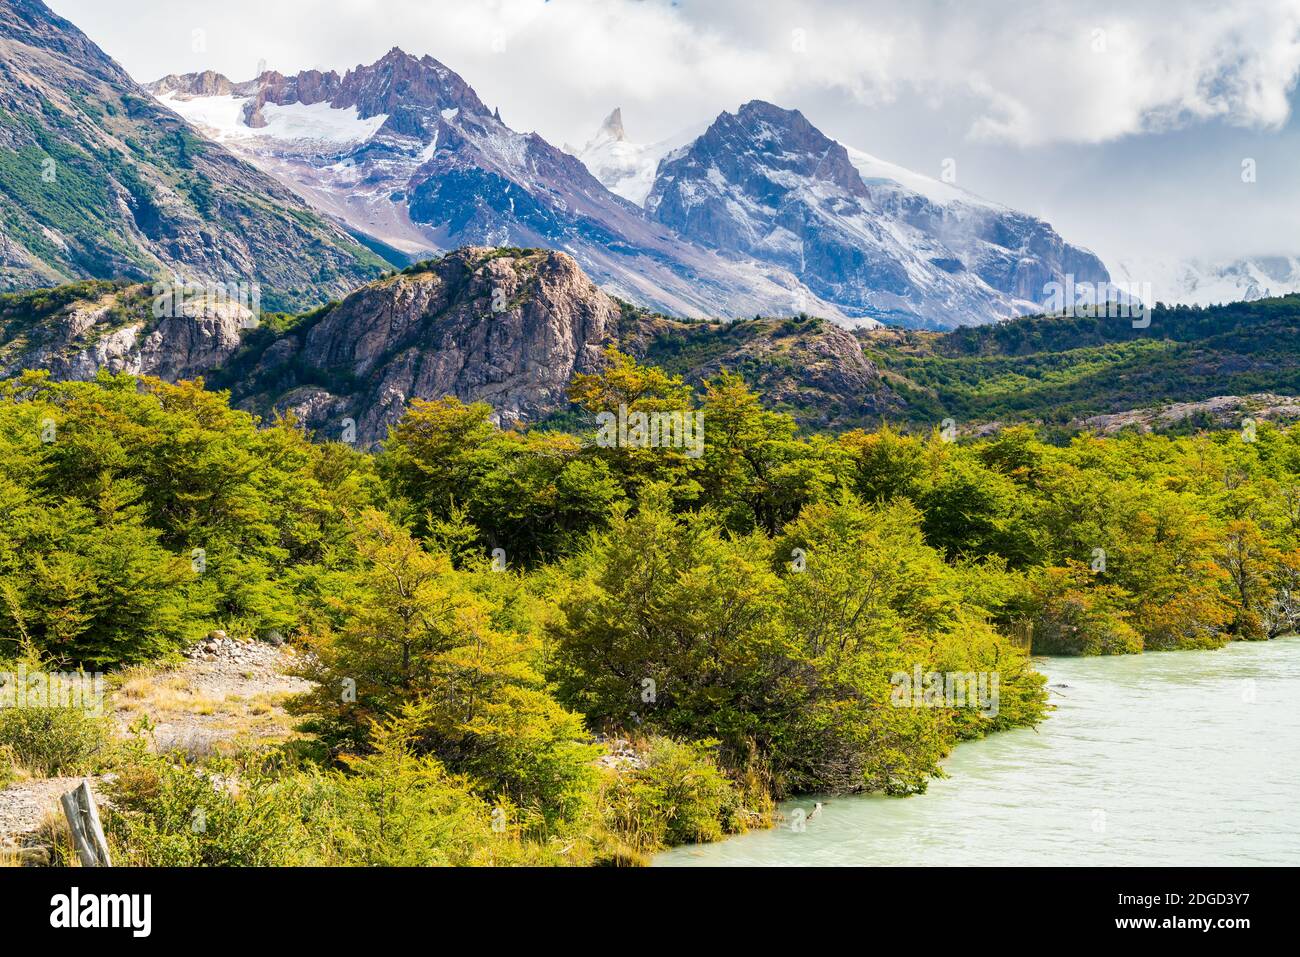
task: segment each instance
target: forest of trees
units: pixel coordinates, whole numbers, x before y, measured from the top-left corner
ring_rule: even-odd
[[[724,373],[699,390],[611,351],[605,372],[575,378],[570,395],[588,433],[499,428],[486,405],[417,400],[377,454],[310,439],[290,420],[262,424],[201,385],[103,374],[94,382],[56,382],[32,372],[0,386],[0,662],[105,671],[172,658],[215,627],[246,641],[285,635],[316,688],[293,703],[304,735],[284,747],[215,759],[202,770],[129,741],[94,753],[117,772],[109,835],[126,863],[634,863],[659,847],[764,825],[776,800],[801,792],[870,790],[900,795],[922,791],[956,741],[1042,720],[1047,695],[1027,653],[1099,654],[1210,647],[1292,631],[1300,612],[1300,431],[1260,426],[1187,437],[1131,435],[1050,445],[1022,426],[979,440],[888,431],[802,436],[789,416],[765,410],[740,378]],[[634,411],[702,410],[705,444],[698,459],[675,447],[604,446],[594,441],[594,414],[623,406]],[[891,674],[921,670],[999,675],[997,713],[962,707],[891,708]],[[599,765],[606,733],[638,740],[645,766],[622,774]],[[210,808],[202,834],[189,826],[199,791]],[[239,777],[238,790],[213,789],[207,776]]]
[[[913,424],[952,416],[963,422],[1040,422],[1054,435],[1063,435],[1088,416],[1228,395],[1300,393],[1300,295],[1287,296],[1204,307],[1156,304],[1148,324],[1135,326],[1130,319],[1081,314],[1024,317],[937,333],[887,329],[860,333],[865,354],[890,374],[890,382],[908,402],[907,417]]]

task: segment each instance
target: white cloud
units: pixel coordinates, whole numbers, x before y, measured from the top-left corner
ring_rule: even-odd
[[[982,0],[978,3],[782,2],[763,5],[768,22],[805,22],[809,38],[805,63],[781,76],[787,99],[821,86],[846,89],[868,106],[891,101],[903,90],[936,100],[970,94],[972,106],[967,135],[1030,146],[1054,142],[1097,142],[1212,118],[1246,126],[1276,126],[1288,119],[1288,95],[1300,73],[1300,1],[1286,0],[1067,3],[1025,4],[1016,0]],[[726,17],[740,21],[749,4],[727,4]],[[736,38],[738,47],[754,49],[751,34],[741,32]]]
[[[466,77],[489,102],[500,103],[514,121],[558,140],[579,138],[592,118],[618,103],[660,136],[756,96],[792,105],[827,89],[844,93],[869,106],[892,102],[904,91],[937,101],[956,96],[970,101],[967,136],[1025,145],[1059,142],[1096,142],[1215,117],[1243,125],[1278,125],[1288,117],[1288,95],[1300,70],[1300,0],[1198,0],[1024,4],[1018,0],[982,0],[978,3],[768,0],[760,8],[747,0],[672,5],[660,0],[491,0],[475,3],[420,0],[250,0],[150,2],[146,0],[54,0],[53,7],[87,29],[140,79],[207,66],[246,79],[260,59],[285,72],[308,67],[343,68],[376,58],[393,45],[438,58]],[[191,51],[191,30],[206,29],[207,51]]]

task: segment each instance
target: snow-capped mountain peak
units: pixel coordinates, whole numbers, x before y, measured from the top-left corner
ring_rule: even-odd
[[[242,84],[211,73],[167,78],[149,86],[155,95],[212,137],[219,138],[351,228],[413,257],[464,245],[537,246],[566,251],[613,294],[675,314],[724,316],[787,313],[804,308],[843,322],[849,319],[835,304],[812,294],[785,270],[742,257],[725,257],[687,242],[648,218],[640,207],[607,190],[577,158],[552,146],[537,133],[517,133],[486,107],[463,79],[431,57],[417,58],[396,49],[374,64],[359,66],[345,73],[310,71],[291,77],[272,72]],[[613,148],[629,146],[617,111],[607,120],[600,136]]]
[[[660,161],[645,207],[650,216],[696,243],[728,254],[749,256],[788,269],[817,295],[835,302],[849,314],[913,325],[937,327],[985,322],[1041,309],[1049,283],[1070,273],[1080,282],[1106,282],[1110,278],[1100,260],[1088,251],[1066,244],[1048,224],[858,151],[852,152],[814,127],[800,112],[753,100],[732,113],[723,112],[700,138]]]
[[[1124,259],[1116,263],[1115,273],[1119,280],[1138,287],[1149,288],[1152,301],[1173,305],[1212,305],[1240,301],[1250,301],[1300,292],[1300,257],[1279,255],[1253,257],[1221,261],[1149,257]]]
[[[306,70],[290,77],[270,70],[249,81],[236,82],[211,71],[180,76],[172,74],[146,86],[159,99],[209,135],[222,140],[261,139],[289,149],[301,143],[300,153],[311,154],[313,143],[356,145],[369,141],[381,132],[424,142],[434,130],[437,116],[453,117],[463,112],[482,117],[492,116],[466,82],[432,57],[417,58],[395,47],[372,65],[359,65],[341,76],[335,71]]]
[[[267,73],[240,84],[212,72],[165,78],[150,86],[155,96],[213,138],[225,143],[353,230],[413,257],[464,245],[539,246],[568,252],[611,293],[675,314],[725,316],[811,312],[846,323],[890,322],[933,327],[981,323],[1038,309],[1045,284],[1070,271],[1080,280],[1105,280],[1105,268],[1090,254],[1064,243],[1048,225],[840,145],[812,126],[801,113],[756,100],[717,118],[708,128],[644,145],[628,138],[620,108],[612,111],[583,150],[559,151],[536,133],[522,134],[505,125],[462,78],[430,56],[416,57],[395,48],[378,61],[345,72]]]
[[[586,167],[606,188],[639,206],[643,206],[650,191],[660,161],[666,156],[690,143],[704,130],[698,128],[682,132],[657,142],[646,144],[629,141],[624,129],[621,108],[615,108],[604,120],[594,136],[581,149],[566,145],[565,150],[580,159]]]
[[[621,108],[616,107],[603,122],[599,131],[597,140],[623,141],[627,139],[622,121]]]

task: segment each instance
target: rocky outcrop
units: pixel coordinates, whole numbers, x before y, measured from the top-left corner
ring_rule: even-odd
[[[906,404],[884,380],[853,334],[830,322],[811,317],[720,322],[684,322],[622,305],[601,291],[567,254],[538,250],[512,251],[473,247],[362,288],[321,317],[306,321],[253,354],[241,352],[213,381],[231,389],[242,407],[259,413],[288,412],[323,438],[353,438],[363,446],[380,442],[411,399],[449,396],[488,403],[502,424],[536,422],[566,408],[568,384],[575,373],[595,371],[602,364],[604,346],[613,345],[643,361],[666,366],[696,385],[726,369],[741,372],[769,405],[791,411],[801,423],[818,429],[870,424],[906,410]]]
[[[208,70],[197,73],[185,75],[170,74],[150,85],[151,91],[160,94],[175,92],[184,92],[190,95],[201,96],[227,96],[235,92],[235,86],[224,75]]]
[[[807,316],[788,319],[739,320],[733,324],[709,323],[686,324],[664,319],[649,320],[632,338],[625,336],[622,348],[649,363],[679,370],[688,382],[698,385],[726,370],[740,373],[767,405],[789,412],[802,425],[816,429],[839,429],[880,424],[881,420],[906,418],[907,402],[884,380],[877,365],[865,356],[858,336],[832,323]]]
[[[362,287],[323,316],[266,347],[256,358],[245,356],[233,388],[246,408],[290,410],[308,427],[329,438],[340,438],[351,419],[356,441],[367,445],[381,440],[412,398],[453,396],[467,402],[487,401],[499,423],[538,420],[566,404],[565,391],[573,374],[597,369],[603,347],[615,333],[619,306],[589,280],[571,257],[564,253],[467,248],[394,277]]]
[[[1160,432],[1190,428],[1238,428],[1249,434],[1250,424],[1269,420],[1286,426],[1300,418],[1300,398],[1269,393],[1258,393],[1244,396],[1216,396],[1199,401],[1175,402],[1152,408],[1133,409],[1118,413],[1090,416],[1071,423],[1071,427],[1106,435],[1128,430],[1143,432]]]
[[[132,286],[111,291],[87,300],[75,300],[63,308],[30,322],[20,315],[0,319],[0,376],[10,376],[29,368],[47,369],[57,379],[92,380],[99,371],[155,376],[170,381],[200,377],[223,364],[239,347],[243,331],[256,325],[258,320],[248,308],[235,302],[203,301],[185,304],[173,315],[154,317],[152,292],[146,286]]]

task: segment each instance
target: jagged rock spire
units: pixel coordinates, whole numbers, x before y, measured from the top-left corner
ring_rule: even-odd
[[[616,107],[606,118],[602,124],[601,128],[601,132],[609,135],[612,139],[620,141],[626,140],[626,136],[622,122],[621,109]]]

